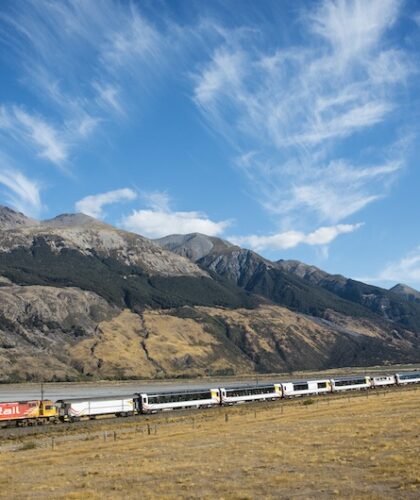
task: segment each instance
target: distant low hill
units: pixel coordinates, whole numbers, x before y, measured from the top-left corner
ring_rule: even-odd
[[[388,291],[339,277],[332,277],[315,268],[290,262],[272,262],[249,250],[243,249],[224,240],[199,234],[170,236],[154,241],[113,227],[82,214],[64,214],[47,221],[36,221],[6,207],[0,207],[0,381],[45,380],[80,380],[102,378],[174,377],[274,372],[389,363],[408,363],[420,361],[419,305],[394,291]]]

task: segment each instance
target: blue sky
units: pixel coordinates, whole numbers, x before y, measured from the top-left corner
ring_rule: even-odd
[[[0,202],[42,220],[66,212],[80,211],[151,238],[173,233],[201,232],[226,238],[272,259],[298,259],[327,270],[387,287],[399,281],[420,288],[420,255],[419,82],[420,3],[413,0],[327,1],[176,1],[74,0],[70,1],[4,0],[0,5]]]

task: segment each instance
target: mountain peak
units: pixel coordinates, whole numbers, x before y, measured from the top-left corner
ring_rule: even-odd
[[[57,216],[51,219],[46,220],[42,221],[42,225],[50,227],[62,228],[65,227],[74,227],[98,225],[105,225],[104,223],[92,217],[82,213],[77,213],[73,214],[69,213],[65,213]]]
[[[0,229],[5,230],[11,229],[15,229],[23,227],[33,226],[39,224],[36,220],[28,217],[22,213],[14,210],[6,206],[0,206]]]
[[[209,236],[197,232],[183,235],[181,234],[174,234],[153,240],[163,248],[196,262],[210,253],[216,250],[221,251],[234,247],[234,245],[227,241],[220,238]]]
[[[391,290],[390,291],[399,295],[409,301],[420,301],[420,292],[413,288],[405,284],[400,283],[389,289]]]

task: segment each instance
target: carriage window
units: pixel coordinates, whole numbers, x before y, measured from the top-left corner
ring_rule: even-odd
[[[321,388],[325,388],[327,387],[327,383],[325,382],[318,382],[317,386],[319,390]]]
[[[206,391],[204,392],[182,393],[173,393],[165,394],[149,395],[148,397],[149,403],[154,404],[158,404],[189,401],[212,399],[210,391]]]
[[[263,386],[243,388],[238,388],[226,389],[226,395],[230,397],[235,397],[248,396],[262,394],[267,394],[276,393],[274,385],[272,386]]]
[[[301,391],[308,390],[308,384],[306,383],[302,383],[304,384],[294,384],[294,390],[297,391]]]
[[[418,378],[420,378],[420,373],[411,373],[409,374],[404,374],[400,375],[400,379],[405,380],[413,379]]]
[[[340,386],[357,385],[361,385],[366,383],[366,381],[363,377],[363,379],[359,379],[341,380],[335,381],[335,386]]]

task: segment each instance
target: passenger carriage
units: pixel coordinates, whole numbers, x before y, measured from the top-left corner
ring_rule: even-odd
[[[152,413],[160,411],[167,411],[176,409],[208,407],[220,405],[220,393],[219,389],[204,389],[198,390],[177,392],[147,393],[136,393],[134,397],[135,406],[137,413]]]
[[[237,403],[241,403],[249,401],[266,400],[274,400],[282,398],[282,390],[280,384],[272,384],[270,385],[244,386],[225,388],[220,388],[221,399],[221,403],[229,405]]]
[[[402,385],[410,383],[420,383],[420,370],[415,372],[398,373],[394,376],[396,377],[397,384]]]
[[[320,380],[298,381],[281,383],[283,397],[293,397],[307,395],[311,394],[330,393],[332,390],[332,382],[328,379],[322,379]]]
[[[347,377],[342,377],[331,379],[332,387],[332,392],[336,392],[349,390],[366,389],[371,387],[370,377],[366,376],[349,376]]]
[[[395,375],[376,375],[378,376],[374,376],[370,377],[371,383],[372,388],[379,387],[394,385],[396,384],[396,379]]]

